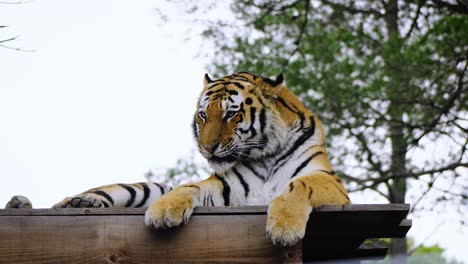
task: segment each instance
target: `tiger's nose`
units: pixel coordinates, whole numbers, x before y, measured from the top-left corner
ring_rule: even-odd
[[[219,146],[221,144],[217,143],[214,143],[209,145],[205,145],[201,146],[210,154],[213,154]]]

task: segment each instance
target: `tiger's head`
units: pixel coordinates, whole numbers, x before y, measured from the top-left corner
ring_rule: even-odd
[[[280,75],[273,79],[256,76],[245,72],[241,72],[212,81],[206,73],[204,81],[204,87],[199,98],[196,111],[194,116],[193,127],[194,136],[197,142],[200,153],[205,157],[212,168],[218,173],[223,173],[239,162],[246,162],[262,160],[279,152],[284,144],[287,137],[287,124],[276,109],[274,99],[283,86],[283,76]]]

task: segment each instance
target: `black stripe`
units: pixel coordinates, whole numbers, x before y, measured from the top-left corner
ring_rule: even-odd
[[[325,153],[321,151],[319,151],[310,156],[309,158],[305,160],[298,166],[293,174],[290,178],[292,178],[296,176],[312,159],[319,155],[321,155]]]
[[[101,196],[105,198],[113,205],[114,205],[114,202],[112,198],[109,194],[104,191],[98,190],[94,190],[96,191],[90,191],[90,193],[93,193]]]
[[[300,125],[298,129],[296,130],[298,131],[302,130],[304,126],[305,118],[305,117],[304,113],[299,110],[296,105],[292,104],[292,105],[295,110],[294,112],[299,116],[300,120]]]
[[[335,171],[331,170],[333,171],[322,170],[318,170],[320,171],[330,175],[335,175],[336,174]]]
[[[311,120],[312,122],[309,127],[305,128],[303,133],[294,143],[292,147],[277,160],[276,160],[275,164],[279,164],[279,162],[287,158],[308,139],[314,135],[315,131],[315,123],[312,116]],[[278,172],[277,171],[284,163],[280,165],[274,170],[274,173]]]
[[[253,168],[251,167],[249,163],[242,163],[243,167],[244,166],[251,171],[252,171],[253,174],[259,178],[264,181],[265,179],[265,177],[259,173]]]
[[[241,84],[237,82],[233,82],[231,83],[235,85],[239,88],[242,89],[244,89],[244,86]]]
[[[291,192],[294,188],[294,184],[292,181],[289,185],[289,192]]]
[[[159,188],[162,196],[165,192],[164,187],[158,183],[154,182],[152,183],[159,187]]]
[[[105,208],[108,208],[109,206],[109,204],[104,201],[101,201]]]
[[[257,99],[260,103],[262,106],[262,107],[266,108],[265,104],[261,98],[262,97],[257,97]]]
[[[192,124],[192,128],[193,134],[195,139],[198,139],[198,135],[197,126],[195,118],[194,117]]]
[[[254,127],[255,119],[256,108],[255,107],[251,107],[250,109],[251,119],[251,124],[249,130],[251,131],[251,135],[250,138],[256,137],[257,133]]]
[[[311,146],[302,152],[299,156],[302,156],[303,155],[312,149],[312,148],[317,147],[323,147],[323,145],[313,145]]]
[[[194,188],[200,189],[200,187],[196,185],[192,184],[190,185],[185,185],[180,187]]]
[[[216,93],[222,92],[222,91],[226,89],[224,88],[219,88],[221,89],[210,91],[208,91],[205,95],[205,96],[209,96]]]
[[[212,195],[210,193],[209,197],[211,205],[212,206],[214,206],[214,203]]]
[[[141,207],[145,204],[149,197],[150,191],[149,187],[144,183],[140,183],[140,187],[141,186],[143,187],[144,195],[142,199],[139,204],[138,204],[134,207]]]
[[[249,193],[250,189],[249,190],[249,185],[245,182],[244,177],[236,170],[238,169],[232,168],[232,170],[237,177],[238,177],[240,182],[244,189],[245,193],[245,197],[247,197]]]
[[[260,112],[259,118],[260,124],[260,129],[263,134],[264,130],[264,129],[266,125],[266,113],[265,108],[262,108]]]
[[[277,97],[276,100],[278,101],[286,108],[291,112],[296,113],[294,114],[299,114],[291,108],[289,106],[284,100],[283,98],[279,97]]]
[[[224,199],[224,204],[225,206],[229,206],[230,204],[230,187],[226,181],[221,177],[216,174],[214,174],[215,177],[222,182],[223,188],[222,194]]]
[[[226,89],[227,93],[229,93],[231,95],[238,95],[238,92],[234,90],[232,90]]]
[[[290,111],[294,113],[299,116],[300,120],[300,125],[298,129],[298,131],[303,129],[304,125],[305,117],[304,113],[298,109],[296,105],[292,104],[291,104],[294,109],[293,109],[285,102],[283,98],[279,97],[277,98],[276,98],[280,103]]]
[[[119,186],[120,186],[128,191],[130,195],[130,198],[128,199],[126,204],[125,207],[130,207],[133,203],[135,199],[136,193],[136,191],[131,187],[127,185],[123,184],[119,184]]]
[[[300,179],[296,181],[300,182],[304,189],[305,187],[306,189],[306,184],[301,180]]]
[[[245,115],[244,103],[242,102],[241,101],[240,106],[239,112],[244,113]]]
[[[225,83],[225,82],[221,80],[216,80],[212,82],[207,89],[210,90],[216,87],[216,86],[223,85],[224,87]]]

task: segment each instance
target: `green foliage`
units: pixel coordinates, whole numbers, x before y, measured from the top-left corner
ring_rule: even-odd
[[[406,196],[407,180],[402,178],[418,179],[423,176],[429,176],[431,184],[441,175],[458,175],[456,168],[468,167],[465,151],[467,143],[465,139],[468,131],[467,116],[467,74],[468,38],[466,34],[468,23],[467,8],[461,4],[456,9],[444,2],[435,4],[431,1],[410,2],[382,1],[361,1],[360,5],[330,1],[260,1],[243,0],[232,2],[231,9],[237,20],[230,23],[244,24],[245,28],[234,31],[225,27],[229,22],[211,24],[203,36],[215,44],[210,70],[219,76],[238,71],[248,71],[269,76],[283,72],[288,85],[325,123],[332,160],[340,174],[350,182],[351,190],[373,189],[392,202],[403,202]],[[442,157],[422,161],[409,156],[409,151],[421,151],[438,140],[443,140],[449,147]],[[453,198],[465,200],[464,188],[460,188],[462,195],[455,194]]]

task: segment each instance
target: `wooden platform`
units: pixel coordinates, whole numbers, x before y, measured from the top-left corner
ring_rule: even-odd
[[[304,240],[293,248],[276,248],[265,235],[266,207],[207,207],[197,208],[188,224],[179,228],[159,231],[146,228],[143,223],[144,208],[132,209],[94,209],[90,208],[74,209],[10,209],[0,210],[0,263],[183,263],[192,262],[270,263],[341,259],[361,259],[384,256],[388,249],[380,245],[361,245],[368,238],[404,237],[411,226],[411,221],[405,219],[410,206],[402,203],[389,205],[363,205],[325,206],[315,209],[311,215]]]

